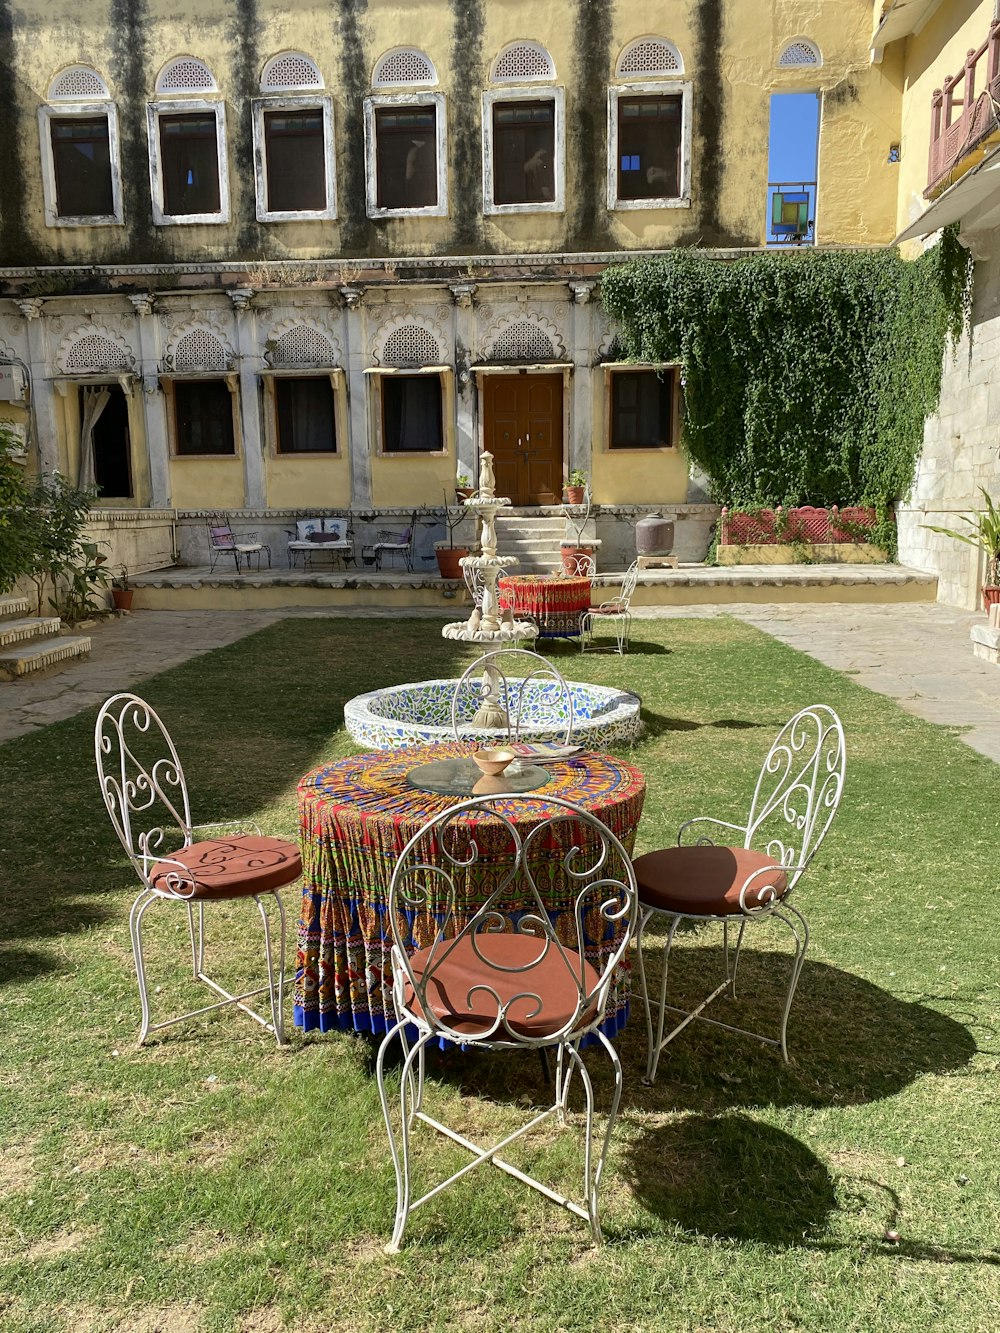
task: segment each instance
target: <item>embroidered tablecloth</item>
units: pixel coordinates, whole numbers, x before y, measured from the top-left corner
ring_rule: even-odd
[[[391,989],[391,934],[386,917],[388,889],[393,868],[408,839],[433,815],[457,803],[457,799],[418,791],[406,783],[409,770],[435,759],[470,753],[473,746],[458,743],[375,752],[342,759],[306,774],[298,788],[304,883],[295,987],[295,1023],[307,1031],[348,1029],[383,1033],[393,1020]],[[552,783],[534,795],[551,794],[579,805],[601,819],[631,853],[645,795],[645,779],[633,765],[607,754],[588,752],[551,765]],[[623,963],[611,989],[604,1032],[613,1037],[628,1017],[628,964]],[[472,866],[457,886],[473,911],[490,891],[483,867]],[[525,832],[546,814],[544,808],[526,805],[513,795],[503,809]],[[614,945],[613,933],[594,942],[586,957],[597,967]],[[476,815],[478,841],[486,852],[490,826],[502,827],[491,815]],[[565,901],[545,902],[553,916],[572,907],[568,893]]]
[[[580,635],[580,615],[591,606],[591,582],[590,578],[541,575],[508,575],[501,578],[498,583],[499,602],[502,609],[510,608],[516,618],[528,615],[534,618],[539,626],[539,637],[563,637]]]

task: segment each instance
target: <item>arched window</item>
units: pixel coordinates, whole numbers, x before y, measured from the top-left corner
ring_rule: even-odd
[[[261,91],[267,93],[276,93],[312,89],[323,89],[324,82],[318,68],[311,58],[301,52],[286,51],[269,59],[263,69],[261,80]]]
[[[157,99],[147,105],[151,184],[154,222],[158,225],[220,223],[229,221],[229,192],[224,103],[218,98],[218,86],[210,69],[201,59],[186,55],[171,59],[162,67],[155,84]]]
[[[381,217],[413,215],[444,216],[447,212],[447,169],[445,139],[446,116],[444,95],[431,91],[379,91],[428,88],[438,83],[437,71],[427,55],[416,48],[396,48],[383,54],[375,64],[372,79],[373,93],[364,100],[367,177],[367,215]]]
[[[156,81],[155,90],[158,95],[213,93],[218,91],[215,79],[210,69],[203,61],[191,56],[182,56],[171,60],[162,68]]]
[[[639,77],[669,77],[683,73],[683,61],[677,48],[672,42],[657,36],[646,36],[629,43],[620,54],[616,67],[616,76],[620,78]]]
[[[376,63],[372,78],[372,89],[398,87],[435,86],[438,82],[438,77],[433,63],[425,53],[417,49],[400,47],[385,53]]]
[[[484,156],[484,212],[488,214],[546,211],[561,212],[564,206],[565,157],[564,88],[558,87],[543,88],[537,85],[555,80],[555,64],[546,48],[536,41],[517,41],[506,46],[494,60],[489,76],[496,86],[483,94]]]
[[[649,35],[631,41],[622,49],[615,66],[615,78],[623,81],[609,86],[608,209],[638,209],[684,207],[690,204],[691,84],[681,78],[684,63],[676,45],[662,36]]]
[[[519,41],[506,46],[495,59],[490,77],[493,82],[520,82],[553,80],[555,76],[555,67],[549,52],[539,43],[532,41]]]
[[[62,70],[53,78],[48,91],[49,102],[105,99],[110,97],[108,87],[102,76],[89,66],[83,65],[73,65]]]
[[[50,226],[119,225],[123,222],[119,160],[117,107],[111,100],[108,85],[102,75],[88,65],[76,64],[62,69],[51,80],[46,104],[39,108],[39,119],[43,188],[46,224]]]
[[[285,51],[267,60],[261,75],[261,97],[253,100],[252,108],[255,154],[256,188],[256,214],[259,221],[284,221],[330,219],[336,216],[333,141],[333,99],[322,92],[325,83],[315,62],[303,52]]]
[[[800,38],[786,44],[782,49],[777,62],[779,68],[815,68],[822,65],[822,58],[821,53],[817,45],[808,39]]]

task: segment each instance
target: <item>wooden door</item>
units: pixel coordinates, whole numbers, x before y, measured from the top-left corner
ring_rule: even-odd
[[[484,448],[493,454],[498,494],[509,497],[516,506],[557,504],[562,491],[563,450],[563,374],[526,374],[484,376],[482,391]]]

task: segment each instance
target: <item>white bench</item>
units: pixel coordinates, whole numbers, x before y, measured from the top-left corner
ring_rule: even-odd
[[[297,521],[294,537],[290,530],[287,547],[289,568],[293,568],[300,557],[304,568],[311,568],[316,555],[328,555],[332,560],[338,560],[342,567],[355,561],[353,533],[349,518],[318,518]]]

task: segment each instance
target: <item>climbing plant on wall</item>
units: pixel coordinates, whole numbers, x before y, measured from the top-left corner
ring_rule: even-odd
[[[938,402],[946,341],[959,335],[967,314],[972,262],[951,231],[913,263],[902,260],[896,250],[762,253],[733,261],[714,260],[694,250],[678,250],[656,261],[636,261],[608,268],[600,283],[605,308],[618,321],[626,354],[634,360],[680,362],[685,386],[684,437],[692,458],[708,473],[715,498],[738,505],[864,503],[883,507],[911,487],[925,419]]]

